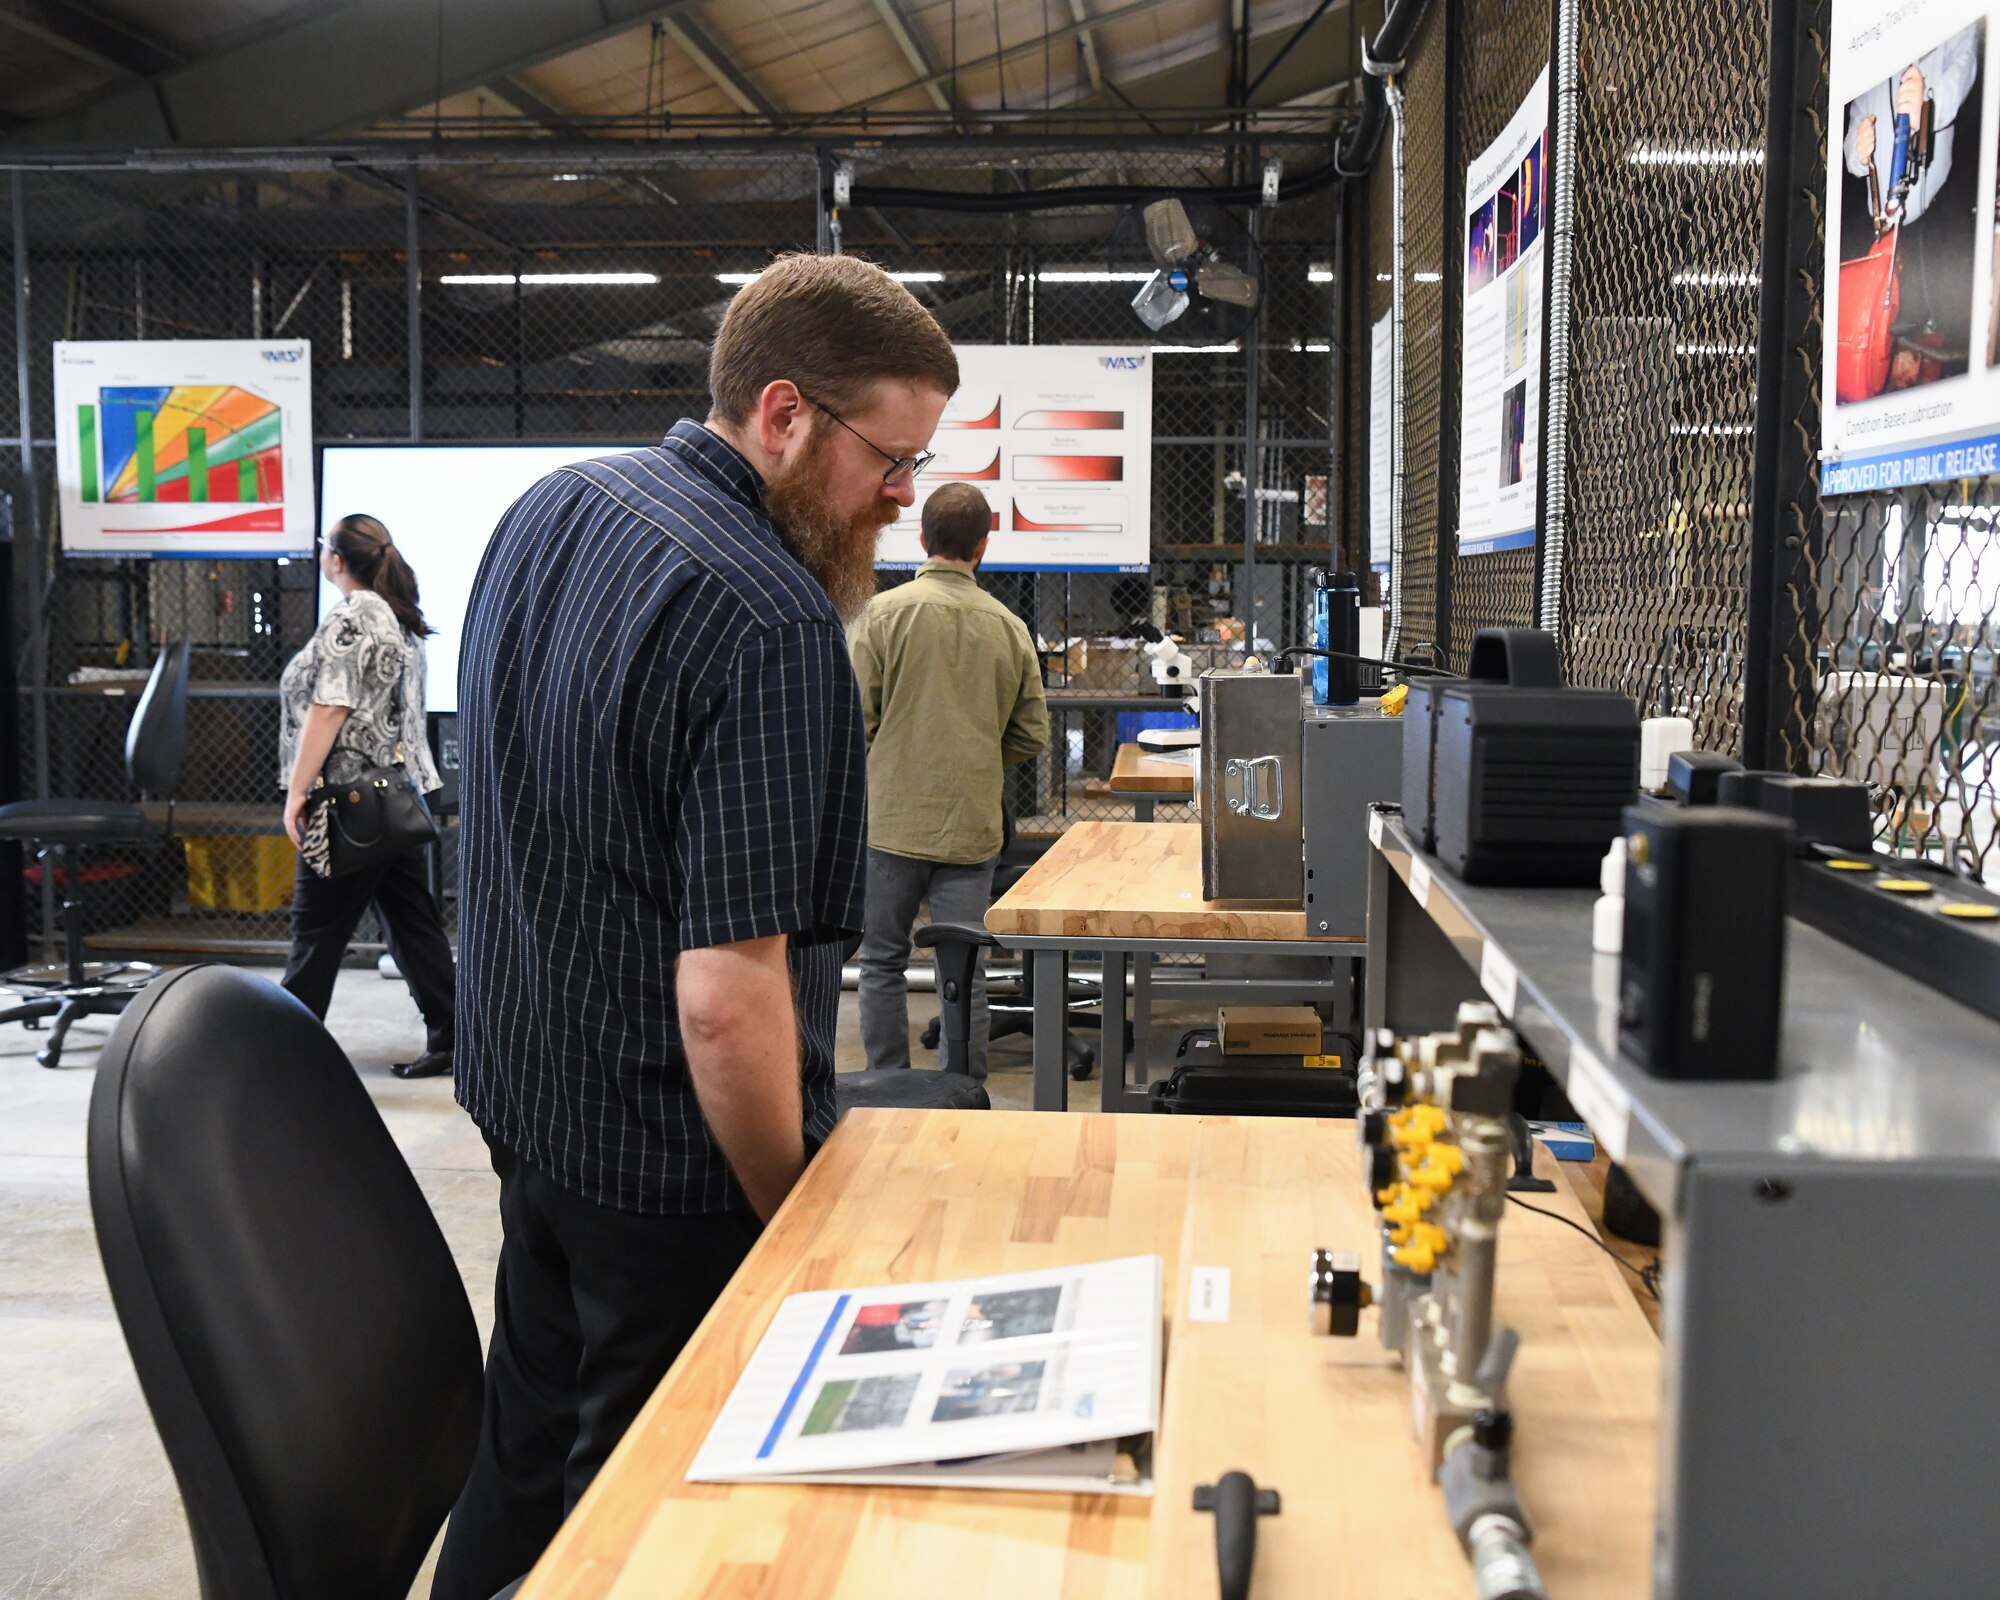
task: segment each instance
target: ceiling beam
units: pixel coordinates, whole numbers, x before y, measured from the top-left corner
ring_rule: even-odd
[[[538,95],[515,77],[502,75],[485,85],[486,90],[519,114],[553,134],[569,138],[586,137],[583,129],[569,117]]]
[[[783,122],[783,115],[735,63],[732,58],[711,39],[690,14],[663,18],[661,24],[668,37],[746,114],[760,117],[775,127]]]
[[[1082,26],[1082,31],[1077,35],[1092,92],[1100,92],[1104,89],[1105,79],[1091,27],[1092,19],[1085,0],[1069,0],[1069,7],[1073,20]]]
[[[1083,22],[1073,21],[971,61],[960,63],[957,69],[960,76],[998,66],[1017,57],[1041,52],[1048,45],[1085,32],[1092,28],[1125,21],[1158,9],[1169,0],[1130,0],[1127,4]],[[949,80],[951,73],[948,69],[932,71],[912,81],[845,106],[836,116],[859,112],[931,84]]]
[[[147,34],[65,0],[0,0],[0,28],[35,40],[81,62],[119,78],[149,78],[181,64],[184,58]]]
[[[873,0],[874,7],[907,62],[922,78],[925,91],[937,110],[953,111],[952,101],[944,86],[949,76],[939,74],[939,64],[933,56],[917,22],[907,9],[903,0]]]
[[[143,84],[124,83],[76,110],[38,120],[7,141],[94,149],[154,147],[177,143],[220,146],[268,144],[321,139],[361,129],[695,6],[695,0],[483,0],[475,23],[462,7],[440,11],[408,0],[354,0],[317,9],[293,23],[211,57],[171,68]],[[28,0],[0,0],[8,8]]]

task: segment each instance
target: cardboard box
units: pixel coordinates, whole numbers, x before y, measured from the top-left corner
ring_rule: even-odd
[[[1319,1055],[1323,1047],[1322,1025],[1318,1014],[1309,1006],[1224,1006],[1219,1011],[1219,1027],[1223,1055]]]

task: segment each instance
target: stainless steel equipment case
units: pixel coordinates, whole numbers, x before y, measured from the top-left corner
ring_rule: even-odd
[[[1203,895],[1208,900],[1297,900],[1301,891],[1301,715],[1303,683],[1300,675],[1216,669],[1201,676]]]

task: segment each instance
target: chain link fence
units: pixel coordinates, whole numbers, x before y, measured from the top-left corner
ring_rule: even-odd
[[[280,829],[275,680],[317,621],[317,578],[310,561],[61,559],[53,516],[52,342],[61,339],[304,337],[313,343],[315,431],[322,440],[653,440],[678,418],[706,414],[708,345],[740,275],[820,239],[820,181],[832,161],[852,160],[858,184],[927,189],[1115,184],[1160,194],[1251,182],[1270,155],[1301,171],[1325,161],[1325,145],[1218,135],[1211,141],[886,143],[850,152],[781,145],[595,145],[530,156],[444,150],[371,159],[306,151],[117,168],[23,170],[16,176],[31,284],[25,373],[32,398],[24,431],[14,383],[0,397],[0,488],[15,504],[23,683],[33,683],[27,620],[45,618],[45,697],[23,694],[22,773],[28,793],[128,798],[122,740],[144,671],[164,638],[195,641],[187,759],[169,845],[92,852],[87,921],[99,948],[273,953],[285,946],[293,857]],[[1051,748],[1009,791],[1024,837],[1048,837],[1084,817],[1130,817],[1133,803],[1106,790],[1116,745],[1174,709],[1156,695],[1136,636],[1149,625],[1183,633],[1204,663],[1240,659],[1246,633],[1280,645],[1298,638],[1309,567],[1329,561],[1328,478],[1333,437],[1332,193],[1234,216],[1255,229],[1267,292],[1257,324],[1228,348],[1162,351],[1156,359],[1152,574],[993,574],[987,582],[1047,644],[1055,724]],[[1133,285],[1044,280],[1044,268],[1104,268],[1120,206],[982,216],[910,206],[841,214],[841,246],[891,267],[942,275],[911,286],[961,343],[1147,343],[1129,306]],[[650,283],[537,283],[539,274],[644,273]],[[450,921],[456,890],[448,827],[441,882]],[[12,317],[0,320],[0,353],[18,356]],[[17,442],[25,430],[33,454],[33,495]]]
[[[1990,748],[2000,736],[1993,667],[2000,622],[2000,476],[1974,477],[1892,491],[1820,497],[1816,461],[1804,453],[1787,515],[1779,592],[1774,729],[1781,760],[1795,770],[1864,780],[1872,787],[1878,843],[1898,853],[1924,857],[1990,883],[2000,882],[2000,789]],[[1957,325],[1924,275],[1938,269],[1920,261],[1910,275],[1893,335],[1889,388],[1915,387],[1996,355],[1964,348],[1967,307],[1957,306]],[[1793,178],[1813,197],[1820,230],[1793,240],[1791,270],[1810,279],[1821,314],[1808,320],[1791,355],[1811,378],[1804,402],[1786,423],[1792,436],[1816,441],[1832,375],[1823,370],[1823,321],[1834,286],[1823,281],[1825,141],[1803,135]],[[1843,136],[1845,108],[1828,104],[1824,8],[1813,8],[1819,24],[1805,33],[1805,54],[1819,69],[1799,86],[1803,125]],[[1858,258],[1872,242],[1864,180],[1849,176],[1838,256]],[[1973,209],[1971,174],[1954,172],[1932,204],[1945,227]],[[1985,138],[1966,109],[1959,137]]]
[[[1765,8],[1749,4],[1691,5],[1682,0],[1584,0],[1580,7],[1580,57],[1589,66],[1579,101],[1567,543],[1563,585],[1563,646],[1571,681],[1623,689],[1643,708],[1691,717],[1700,747],[1741,755],[1763,183],[1762,143],[1768,75]],[[1660,58],[1658,39],[1683,38],[1702,71],[1675,71]]]

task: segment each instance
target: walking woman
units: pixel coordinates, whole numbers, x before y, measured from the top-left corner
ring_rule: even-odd
[[[280,780],[286,790],[284,827],[301,848],[308,798],[322,773],[330,788],[400,760],[425,796],[442,787],[425,738],[425,639],[432,631],[419,609],[417,580],[380,520],[358,514],[344,518],[321,540],[320,571],[344,596],[281,674]],[[410,984],[427,1028],[426,1048],[416,1060],[392,1066],[397,1077],[416,1078],[451,1072],[454,1034],[454,970],[450,949],[427,878],[421,847],[361,870],[332,878],[315,874],[301,854],[291,912],[293,941],[282,985],[324,1020],[343,956],[364,909],[373,904],[391,955]]]

